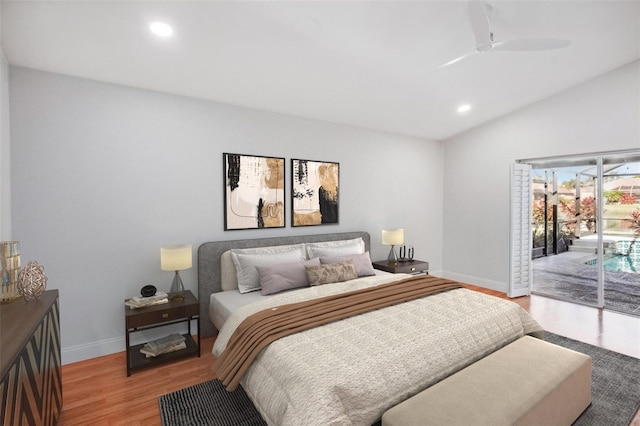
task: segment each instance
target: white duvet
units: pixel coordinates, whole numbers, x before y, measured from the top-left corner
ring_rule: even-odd
[[[273,343],[258,356],[242,381],[242,385],[264,419],[271,425],[370,425],[380,419],[383,413],[391,407],[525,334],[542,335],[542,329],[521,307],[512,302],[465,289],[457,289],[360,315],[289,336]],[[381,275],[352,281],[302,289],[275,295],[266,300],[242,307],[231,315],[220,331],[213,348],[214,356],[222,353],[232,333],[244,318],[263,309],[376,285],[408,277],[404,275]]]

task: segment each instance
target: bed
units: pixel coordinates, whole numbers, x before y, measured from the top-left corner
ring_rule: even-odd
[[[260,352],[242,378],[241,385],[267,423],[281,425],[370,425],[379,420],[385,411],[474,362],[527,334],[542,337],[543,329],[516,303],[459,288],[376,310],[320,326],[276,340]],[[300,245],[307,258],[334,259],[334,263],[350,267],[355,260],[368,257],[370,238],[367,232],[341,233],[203,243],[198,250],[198,271],[201,329],[204,337],[219,332],[213,350],[215,356],[223,354],[237,327],[249,316],[285,305],[330,297],[347,292],[366,291],[388,285],[397,285],[411,276],[377,271],[346,281],[304,287],[263,295],[267,285],[261,291],[247,291],[245,277],[241,276],[247,265],[238,261],[263,257],[263,250],[297,250]],[[353,249],[355,242],[360,240],[358,254],[345,255],[343,245]],[[286,256],[277,254],[272,262],[283,265]],[[274,268],[261,264],[253,269],[261,272]],[[310,266],[307,271],[323,270],[324,266]],[[336,261],[346,257],[350,259],[347,263]]]

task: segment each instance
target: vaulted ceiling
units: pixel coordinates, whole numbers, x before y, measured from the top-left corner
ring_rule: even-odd
[[[1,17],[2,45],[9,64],[91,79],[361,127],[440,140],[533,103],[629,63],[640,59],[640,1],[520,0],[487,2],[495,42],[533,37],[570,40],[570,47],[546,51],[494,51],[476,54],[443,68],[439,66],[474,50],[476,44],[466,1],[57,1],[2,1]],[[175,29],[171,38],[157,38],[147,28],[152,21],[164,21]],[[469,103],[472,109],[462,115],[455,110],[463,103]]]

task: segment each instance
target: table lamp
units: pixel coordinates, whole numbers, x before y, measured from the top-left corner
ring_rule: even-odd
[[[160,250],[161,256],[161,269],[164,271],[175,271],[174,279],[171,285],[170,294],[171,300],[184,300],[184,287],[178,271],[192,268],[192,246],[189,244],[181,244],[176,245],[162,246]]]
[[[391,245],[391,249],[389,253],[388,260],[390,262],[397,263],[398,259],[395,250],[395,246],[403,243],[404,239],[404,229],[390,229],[388,230],[382,230],[382,245]]]

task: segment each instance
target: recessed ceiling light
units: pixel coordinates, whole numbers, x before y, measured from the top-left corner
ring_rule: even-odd
[[[173,28],[167,24],[163,22],[154,22],[149,25],[151,32],[158,36],[163,37],[168,37],[172,35],[173,33]]]
[[[459,113],[463,113],[467,112],[471,110],[471,105],[469,104],[462,104],[457,108],[457,112]]]

